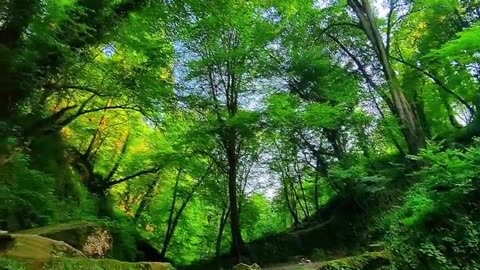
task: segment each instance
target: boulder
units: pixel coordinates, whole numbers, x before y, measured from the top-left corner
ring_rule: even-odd
[[[154,270],[175,270],[169,263],[151,262],[138,262],[134,263],[130,262],[124,262],[116,260],[108,259],[88,259],[66,258],[59,259],[55,259],[48,263],[42,270],[62,270],[66,269],[87,270]]]
[[[36,260],[45,261],[50,259],[53,257],[74,257],[85,258],[85,256],[82,252],[63,242],[54,240],[36,235],[8,234],[10,235],[3,235],[0,239],[0,256],[5,257],[22,260]]]
[[[78,222],[73,222],[42,227],[26,230],[16,232],[16,234],[37,235],[64,242],[81,251],[89,258],[103,258],[112,247],[112,236],[106,228],[99,224],[83,221]]]
[[[62,270],[66,269],[87,270],[173,270],[174,268],[168,263],[146,262],[132,263],[106,259],[95,259],[87,258],[82,252],[63,242],[36,235],[16,234],[9,234],[0,236],[0,269],[14,269],[37,270]]]

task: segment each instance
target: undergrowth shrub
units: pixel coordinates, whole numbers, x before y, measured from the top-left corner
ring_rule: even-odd
[[[0,121],[0,229],[12,231],[47,225],[53,223],[66,222],[80,219],[85,220],[93,218],[96,212],[94,200],[76,176],[72,173],[67,160],[63,143],[58,136],[35,138],[32,143],[26,144],[19,131]]]
[[[77,194],[73,197],[60,197],[58,203],[57,208],[62,210],[55,212],[55,222],[57,223],[80,220],[91,220],[93,221],[99,219],[96,215],[98,211],[97,207],[98,203],[96,198],[90,194],[77,178],[72,181],[72,188],[71,193]]]
[[[125,261],[136,261],[139,255],[137,249],[136,245],[136,241],[138,237],[138,233],[136,229],[134,224],[126,217],[118,213],[117,213],[112,220],[107,223],[108,228],[112,236],[113,242],[112,248],[107,255],[107,257]]]
[[[27,270],[27,266],[23,263],[12,260],[8,258],[0,258],[0,270]]]
[[[31,168],[29,156],[20,152],[15,152],[14,148],[16,143],[11,137],[8,141],[11,145],[3,155],[8,156],[5,162],[0,165],[0,202],[0,228],[8,230],[14,230],[27,228],[35,226],[48,224],[55,210],[56,199],[53,192],[54,180],[51,176],[40,171]]]
[[[476,144],[466,149],[450,149],[443,151],[438,145],[431,145],[414,158],[422,165],[421,169],[413,174],[413,178],[418,180],[407,193],[403,204],[386,218],[388,247],[394,252],[394,258],[392,268],[402,270],[414,269],[451,270],[469,270],[480,269],[480,187],[479,183],[480,169],[480,144]]]

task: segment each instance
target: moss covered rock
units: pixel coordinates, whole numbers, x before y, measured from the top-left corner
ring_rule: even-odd
[[[15,259],[28,261],[32,260],[41,261],[48,260],[53,257],[77,257],[84,258],[85,256],[82,252],[63,242],[54,240],[36,235],[30,235],[11,234],[7,235],[3,235],[0,239],[0,257],[7,257]]]
[[[0,269],[17,270],[172,270],[173,268],[169,263],[147,262],[132,263],[106,259],[97,259],[87,258],[82,252],[63,242],[36,235],[18,234],[10,234],[6,235],[2,235],[0,239]]]
[[[0,257],[0,269],[17,270],[175,270],[170,264],[166,263],[149,262],[135,263],[124,262],[115,260],[105,259],[73,258],[62,258],[64,257],[53,258],[49,261],[44,262],[36,261],[20,261],[9,258],[4,258]]]
[[[116,260],[106,259],[92,259],[70,258],[56,258],[44,265],[41,270],[171,270],[175,269],[168,263],[150,262],[140,262],[136,263],[124,262]],[[39,270],[41,269],[31,269],[34,270]]]
[[[82,251],[87,257],[96,258],[100,258],[105,256],[112,246],[112,237],[108,230],[103,226],[99,224],[83,221],[75,222],[53,225],[16,232],[17,234],[38,235],[64,242],[77,249]]]
[[[384,250],[380,252],[370,252],[357,256],[346,257],[341,259],[334,260],[323,263],[316,269],[321,270],[375,270],[390,263],[390,254]]]

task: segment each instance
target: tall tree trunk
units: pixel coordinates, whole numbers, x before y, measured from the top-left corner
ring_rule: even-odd
[[[164,240],[160,254],[160,258],[166,259],[166,255],[167,251],[175,232],[175,230],[182,215],[186,207],[193,197],[198,188],[203,182],[210,172],[211,165],[210,164],[205,173],[197,182],[191,189],[187,196],[183,201],[178,210],[175,210],[178,196],[180,177],[182,173],[182,169],[179,169],[176,179],[172,201],[170,208],[169,218],[168,218],[166,234]]]
[[[390,62],[388,53],[383,42],[382,36],[379,31],[373,14],[371,5],[368,0],[348,0],[348,4],[353,10],[359,19],[360,25],[371,43],[383,70],[384,77],[388,85],[395,108],[395,113],[399,120],[404,130],[405,138],[409,148],[410,153],[417,153],[425,144],[425,136],[419,114],[416,110],[415,106],[408,100],[398,80]]]
[[[175,217],[175,207],[177,199],[178,189],[179,182],[182,171],[182,169],[179,169],[177,173],[173,192],[172,201],[170,206],[169,215],[167,223],[167,228],[163,243],[161,253],[160,251],[160,256],[163,260],[165,258],[168,247],[170,242],[173,235],[172,230],[173,232],[173,225]]]
[[[245,250],[245,245],[241,233],[240,216],[238,204],[237,187],[238,158],[237,151],[237,141],[235,131],[227,127],[227,139],[226,148],[228,163],[228,184],[230,215],[230,219],[232,238],[232,244],[231,249],[232,253],[238,261],[242,261],[242,256]]]
[[[166,259],[166,254],[170,243],[172,238],[173,238],[174,232],[174,228],[172,228],[172,230],[167,232],[167,233],[165,236],[164,240],[160,254],[160,258],[163,260]]]

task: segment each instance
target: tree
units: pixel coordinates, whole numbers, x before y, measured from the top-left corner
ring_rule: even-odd
[[[214,136],[222,152],[226,166],[220,166],[227,176],[229,197],[230,219],[232,238],[232,252],[239,261],[246,251],[241,232],[238,193],[238,178],[240,163],[245,150],[246,138],[252,134],[251,129],[258,118],[256,113],[243,109],[247,91],[251,91],[256,87],[252,84],[256,76],[253,70],[260,67],[258,58],[269,39],[269,35],[259,34],[263,31],[269,31],[265,22],[255,16],[255,3],[242,3],[235,1],[217,1],[206,9],[203,4],[195,3],[189,3],[189,8],[186,15],[195,17],[194,21],[188,21],[182,30],[182,40],[185,46],[192,54],[190,75],[198,85],[195,92],[197,101],[195,105],[202,107]]]
[[[393,114],[397,116],[399,120],[410,152],[415,154],[424,146],[425,140],[425,132],[420,117],[421,112],[419,112],[417,107],[413,105],[411,98],[407,97],[405,93],[402,89],[389,58],[389,47],[385,45],[374,15],[370,2],[367,0],[348,0],[348,6],[352,9],[358,20],[358,24],[353,25],[359,27],[366,35],[381,67],[383,75],[390,92],[390,98],[382,94],[383,99],[384,98]],[[362,69],[361,65],[359,68]]]

